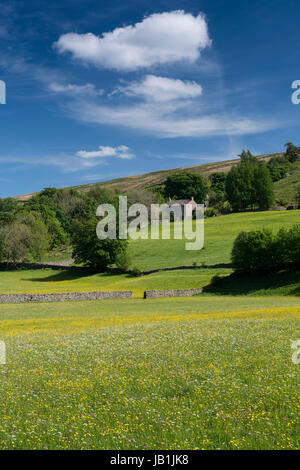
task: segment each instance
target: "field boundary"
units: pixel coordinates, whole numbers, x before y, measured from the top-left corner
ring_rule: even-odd
[[[201,269],[212,269],[227,268],[231,268],[233,264],[229,263],[218,263],[220,264],[208,265],[203,265],[199,266],[191,265],[171,267],[159,268],[147,271],[141,271],[141,275],[147,275],[159,272],[168,271],[182,270]],[[132,273],[132,270],[128,272]]]
[[[65,270],[81,273],[85,273],[98,274],[95,270],[86,266],[73,266],[68,265],[47,263],[21,262],[16,263],[4,262],[0,262],[0,270],[11,270],[24,269],[33,270],[42,269]],[[198,266],[192,265],[185,265],[172,267],[168,267],[156,268],[151,270],[141,271],[139,273],[140,276],[161,272],[181,270],[213,269],[228,268],[232,268],[232,263],[220,263],[219,264],[209,265],[202,265]],[[108,268],[107,271],[108,272],[123,274],[136,275],[134,270],[123,271],[119,269],[115,268]]]
[[[202,293],[203,292],[203,288],[196,288],[192,289],[179,289],[157,290],[153,290],[145,291],[144,294],[144,299],[158,298],[161,297],[182,297],[191,296]]]
[[[62,293],[54,293],[32,294],[0,294],[0,303],[19,303],[42,302],[69,301],[78,300],[94,300],[113,299],[132,298],[132,291],[98,291],[96,292],[84,292]]]

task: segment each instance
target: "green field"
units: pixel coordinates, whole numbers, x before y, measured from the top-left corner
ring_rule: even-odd
[[[164,272],[160,272],[145,276],[139,277],[132,277],[126,274],[118,275],[99,274],[89,275],[81,275],[68,271],[62,270],[43,269],[39,270],[32,270],[4,271],[0,272],[0,293],[45,293],[68,292],[75,292],[123,290],[133,290],[133,297],[143,297],[144,290],[160,289],[193,288],[209,284],[211,278],[217,272],[226,275],[230,273],[231,269],[204,269]]]
[[[133,265],[142,270],[149,270],[154,268],[196,264],[200,267],[202,262],[208,265],[230,262],[230,254],[234,238],[242,230],[253,230],[265,227],[277,230],[282,226],[287,227],[300,222],[300,211],[270,212],[256,212],[236,214],[205,219],[205,249],[198,251],[185,251],[185,240],[142,240],[130,241],[129,247]],[[49,269],[33,270],[4,271],[0,272],[0,293],[7,293],[22,292],[29,293],[90,291],[99,290],[132,290],[134,297],[142,297],[144,290],[180,288],[195,288],[207,285],[215,274],[224,276],[231,273],[230,269],[217,269],[209,268],[203,269],[163,272],[135,278],[125,274],[119,275],[107,274],[83,275],[62,270],[58,271]]]
[[[7,365],[0,365],[0,448],[36,449],[295,449],[299,447],[299,367],[292,363],[291,341],[300,337],[300,307],[298,298],[197,297],[189,299],[132,300],[1,306],[0,334],[7,347]]]
[[[159,267],[163,267],[183,265],[190,265],[194,262],[200,263],[203,262],[208,265],[220,263],[226,263],[230,262],[230,255],[233,242],[235,238],[241,230],[249,231],[261,229],[265,227],[276,230],[283,226],[288,227],[294,224],[300,223],[300,210],[278,212],[278,211],[257,212],[241,213],[205,219],[204,227],[205,237],[205,244],[203,250],[195,251],[189,251],[185,250],[185,240],[137,240],[130,243],[130,248],[133,264],[143,270],[147,270]]]
[[[267,277],[235,280],[230,277],[217,285],[215,291],[190,298],[141,300],[145,289],[189,288],[207,285],[215,274],[227,276],[232,270],[210,268],[155,273],[139,277],[109,274],[86,274],[52,269],[0,271],[0,293],[25,292],[29,293],[107,290],[133,290],[134,299],[79,302],[20,304],[0,304],[0,340],[5,341],[7,350],[7,365],[0,365],[0,449],[299,449],[299,365],[293,364],[291,342],[300,338],[300,302],[299,295],[300,273],[279,273]],[[229,262],[233,240],[239,231],[268,227],[276,230],[280,227],[300,223],[300,211],[237,214],[205,220],[205,250],[198,252],[185,252],[183,240],[145,240],[129,242],[133,264],[141,269],[204,263],[208,265]]]

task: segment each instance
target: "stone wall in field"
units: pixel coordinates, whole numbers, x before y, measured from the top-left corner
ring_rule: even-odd
[[[144,294],[144,299],[163,297],[171,297],[188,296],[192,296],[196,294],[199,294],[203,292],[203,288],[195,288],[193,289],[182,289],[160,290],[153,290],[145,291]]]
[[[0,294],[0,303],[16,303],[39,302],[64,301],[89,300],[118,299],[123,298],[132,298],[132,291],[104,291],[100,292],[92,292],[70,293],[56,293],[34,294]]]

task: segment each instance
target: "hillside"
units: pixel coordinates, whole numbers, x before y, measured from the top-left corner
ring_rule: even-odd
[[[296,160],[296,162],[292,164],[292,167],[288,176],[279,181],[274,184],[275,192],[277,198],[284,200],[288,203],[293,204],[295,203],[295,199],[296,187],[300,185],[300,162]]]
[[[230,267],[210,267],[220,263],[230,263],[230,256],[233,242],[239,232],[243,229],[248,231],[269,228],[275,232],[282,227],[288,228],[295,224],[300,224],[300,211],[276,211],[240,213],[205,219],[205,249],[196,251],[185,251],[185,240],[172,239],[168,240],[143,239],[129,241],[129,252],[133,267],[143,270],[196,264],[199,269],[168,271],[163,271],[140,277],[133,277],[127,274],[98,273],[100,274],[85,273],[79,274],[75,271],[43,269],[39,270],[31,270],[4,271],[0,272],[0,293],[30,293],[79,292],[103,290],[132,290],[134,297],[142,297],[144,290],[159,289],[178,289],[202,287],[210,283],[211,278],[216,275],[227,276],[233,271]],[[292,290],[296,288],[294,284],[299,280],[299,273],[288,277],[286,282],[278,277],[272,279],[275,288],[279,282]],[[270,285],[260,283],[260,288],[265,287]],[[233,285],[225,286],[227,290],[232,289]],[[248,287],[257,288],[251,282]]]
[[[73,186],[71,187],[77,190],[83,192],[87,191],[97,184],[112,189],[117,189],[122,192],[125,192],[137,189],[146,189],[163,183],[168,176],[173,173],[184,171],[199,173],[207,177],[210,173],[217,172],[229,172],[231,168],[239,162],[239,159],[235,159],[207,164],[176,168],[152,172],[144,174],[131,176],[109,180],[104,182]],[[268,161],[270,158],[283,155],[282,151],[281,153],[268,154],[257,156],[258,159]],[[14,198],[24,202],[31,198],[35,193],[31,193],[29,194],[17,196]],[[300,171],[300,165],[299,167],[299,173]]]

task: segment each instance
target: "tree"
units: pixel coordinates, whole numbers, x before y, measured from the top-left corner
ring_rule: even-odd
[[[165,193],[166,197],[170,197],[174,199],[190,199],[192,196],[198,204],[204,203],[206,197],[208,192],[208,185],[206,181],[202,175],[195,173],[184,172],[180,173],[176,173],[169,176],[165,182]]]
[[[30,249],[30,231],[29,227],[25,224],[14,221],[8,224],[1,230],[2,246],[2,260],[14,263],[27,260],[29,255]]]
[[[18,201],[12,198],[6,198],[4,199],[0,199],[0,225],[5,225],[5,224],[13,221],[15,217],[16,214],[20,212],[22,208],[22,204]]]
[[[129,207],[134,204],[142,204],[146,206],[146,208],[147,206],[149,221],[151,217],[151,205],[154,204],[162,204],[164,201],[162,197],[159,193],[153,191],[147,190],[135,189],[127,194],[127,201],[128,207]]]
[[[292,163],[296,161],[299,158],[300,154],[300,147],[296,147],[293,143],[289,142],[285,144],[286,150],[285,155],[288,161]]]
[[[67,243],[68,239],[68,234],[66,230],[69,226],[69,220],[64,212],[55,199],[59,191],[55,188],[47,188],[33,197],[27,202],[24,210],[27,214],[31,212],[39,213],[47,227],[50,238],[50,249]]]
[[[234,210],[244,210],[249,207],[254,208],[255,206],[255,199],[254,176],[254,164],[246,162],[242,163],[241,163],[233,167],[228,174],[226,179],[226,183],[225,187],[226,197],[229,202]]]
[[[257,207],[261,209],[268,209],[272,204],[274,199],[273,184],[268,170],[264,162],[259,162],[248,150],[247,152],[243,151],[241,155],[240,154],[241,160],[237,165],[232,167],[226,178],[225,189],[227,199],[234,210],[244,210],[248,208],[253,209]]]
[[[284,178],[289,170],[290,166],[290,163],[285,156],[283,157],[275,157],[271,158],[267,165],[271,178],[273,182],[279,181],[279,180]]]
[[[11,262],[32,261],[39,261],[48,248],[49,246],[49,238],[46,226],[38,214],[22,214],[19,218],[5,225],[1,230],[1,259]]]
[[[255,199],[255,203],[257,203],[260,210],[267,210],[274,202],[274,196],[273,183],[269,172],[267,166],[265,162],[259,162],[254,171],[254,177]]]
[[[127,240],[113,239],[108,238],[104,240],[99,239],[96,234],[96,226],[99,221],[96,217],[83,221],[75,221],[73,225],[73,231],[71,241],[73,249],[73,256],[78,263],[82,263],[97,270],[99,272],[103,272],[109,266],[117,262],[121,265],[120,257],[127,257]]]
[[[212,173],[209,177],[209,179],[211,184],[211,188],[216,194],[224,193],[225,191],[226,174],[224,172],[220,172],[218,173]]]
[[[242,153],[239,155],[238,156],[240,157],[240,161],[243,163],[255,163],[257,160],[255,156],[251,153],[249,149],[247,151],[243,150],[242,149]]]

